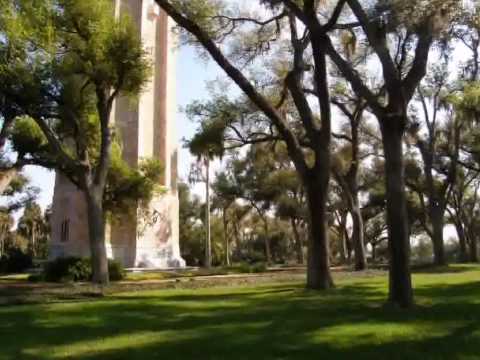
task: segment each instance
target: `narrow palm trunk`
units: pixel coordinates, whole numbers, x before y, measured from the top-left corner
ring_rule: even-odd
[[[206,200],[205,221],[205,267],[210,268],[212,264],[211,257],[211,250],[210,217],[210,161],[207,155],[206,161],[205,159],[206,165],[206,182],[205,180],[206,188]]]
[[[386,118],[381,123],[382,136],[385,158],[386,191],[387,205],[388,242],[390,257],[389,280],[389,301],[392,303],[401,307],[409,307],[413,305],[413,296],[410,267],[410,252],[409,231],[407,207],[405,188],[405,180],[403,150],[403,130],[395,128],[404,121],[399,121],[395,118]]]
[[[330,272],[329,245],[327,218],[327,210],[326,206],[327,202],[328,180],[325,184],[325,179],[316,179],[315,176],[326,176],[317,172],[309,182],[307,186],[307,196],[309,215],[309,242],[308,251],[307,282],[307,288],[314,289],[328,289],[333,287],[333,281]]]
[[[86,191],[86,198],[88,213],[88,220],[91,256],[93,277],[92,282],[106,286],[109,282],[108,263],[105,240],[105,217],[103,209],[103,205],[101,192],[96,189],[90,189]]]
[[[223,208],[223,225],[224,231],[225,251],[225,258],[226,266],[230,266],[230,247],[228,233],[227,211],[227,208]]]

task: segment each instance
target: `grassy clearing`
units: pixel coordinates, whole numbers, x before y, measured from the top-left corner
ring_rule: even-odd
[[[227,359],[231,360],[254,359],[480,359],[480,266],[456,266],[439,272],[419,271],[414,277],[418,306],[412,311],[403,311],[383,306],[386,293],[386,277],[370,277],[340,278],[337,289],[324,293],[306,291],[298,283],[203,289],[145,291],[114,294],[102,299],[54,304],[0,307],[0,359]]]

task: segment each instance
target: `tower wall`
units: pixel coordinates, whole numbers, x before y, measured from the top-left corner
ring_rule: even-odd
[[[136,215],[121,217],[107,226],[107,248],[109,257],[116,259],[128,267],[179,267],[185,264],[179,253],[179,212],[177,186],[177,144],[175,128],[176,105],[174,37],[171,31],[173,23],[153,0],[115,0],[115,11],[117,16],[126,12],[132,16],[147,53],[151,57],[153,72],[151,80],[145,87],[138,99],[120,98],[116,100],[112,113],[115,125],[122,139],[122,157],[131,166],[137,166],[142,159],[155,157],[160,160],[164,168],[161,185],[165,186],[166,192],[152,199],[147,218],[139,209]],[[89,250],[86,208],[82,193],[71,183],[61,175],[57,173],[53,205],[51,257],[66,256],[89,256]],[[69,221],[68,238],[65,242],[65,221]]]

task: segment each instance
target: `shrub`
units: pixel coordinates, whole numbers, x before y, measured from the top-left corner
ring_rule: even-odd
[[[45,280],[44,278],[44,274],[42,273],[38,273],[40,274],[32,274],[28,276],[28,281],[31,282],[40,282]]]
[[[266,271],[267,269],[267,267],[265,263],[257,263],[251,266],[251,272],[254,273],[262,273]]]
[[[251,265],[247,263],[242,263],[238,266],[237,271],[240,273],[261,273],[266,271],[267,269],[265,263],[256,263],[252,265]]]
[[[75,257],[66,257],[64,258],[58,258],[46,264],[44,271],[44,277],[46,281],[53,282],[78,281],[90,281],[92,274],[89,260]]]
[[[45,281],[54,282],[59,282],[72,281],[76,282],[81,281],[90,281],[92,278],[91,260],[87,258],[67,257],[65,258],[59,258],[46,264],[44,271],[44,277]],[[122,280],[125,276],[125,271],[120,263],[110,259],[108,263],[109,271],[109,277],[111,281],[117,281]]]
[[[125,277],[125,270],[121,264],[117,261],[109,259],[108,265],[109,271],[109,277],[110,281],[119,281],[124,279]]]
[[[0,259],[0,273],[18,273],[23,272],[29,268],[33,267],[33,260],[31,256],[25,253],[19,248],[13,248],[8,250],[7,254],[2,256]]]
[[[250,273],[250,265],[247,263],[244,262],[242,263],[238,266],[238,272],[241,273]]]

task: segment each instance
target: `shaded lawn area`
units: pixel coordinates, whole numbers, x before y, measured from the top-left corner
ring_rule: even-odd
[[[301,284],[279,284],[239,287],[202,289],[146,291],[111,295],[98,300],[39,305],[7,306],[0,307],[0,359],[227,359],[231,360],[252,359],[480,359],[480,267],[463,265],[436,273],[428,271],[417,273],[414,278],[418,305],[414,310],[404,311],[383,306],[386,293],[386,277],[340,279],[336,289],[321,293],[305,291]]]

